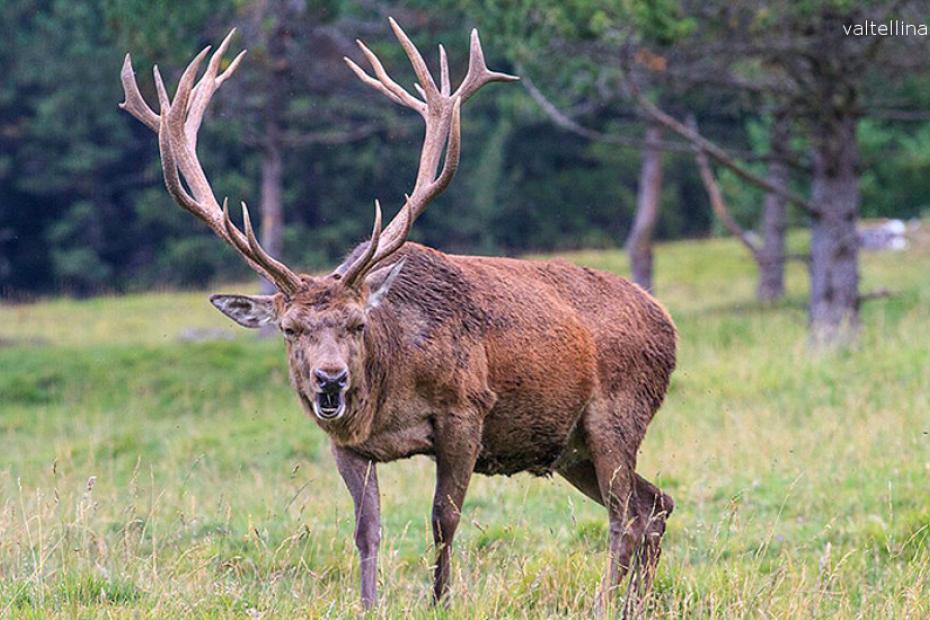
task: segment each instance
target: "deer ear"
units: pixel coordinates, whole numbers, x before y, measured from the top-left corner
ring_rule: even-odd
[[[256,328],[273,323],[276,319],[276,313],[273,295],[258,295],[254,296],[240,295],[214,295],[210,297],[211,303],[225,315],[244,327]]]
[[[404,266],[406,259],[404,258],[389,266],[371,273],[366,279],[370,291],[366,303],[366,308],[370,310],[377,307],[382,302],[402,270]]]

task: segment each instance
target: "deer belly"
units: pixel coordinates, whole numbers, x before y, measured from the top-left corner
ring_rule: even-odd
[[[597,354],[592,336],[583,323],[555,299],[540,300],[528,295],[525,317],[514,317],[513,328],[501,328],[491,336],[487,344],[489,386],[498,398],[484,421],[483,441],[476,468],[481,473],[510,475],[524,470],[541,476],[549,473],[569,442],[572,432],[594,393],[597,385]]]
[[[584,375],[572,383],[560,382],[559,388],[523,380],[511,390],[496,390],[499,399],[484,421],[482,445],[474,471],[490,475],[500,474],[509,475],[524,471],[539,475],[548,475],[570,441],[573,432],[591,396],[593,380]]]

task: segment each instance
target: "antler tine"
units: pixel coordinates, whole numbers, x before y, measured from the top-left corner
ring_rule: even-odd
[[[156,114],[145,103],[138,90],[129,55],[124,61],[121,77],[126,100],[120,105],[158,134],[163,173],[168,191],[179,205],[206,223],[218,236],[236,249],[251,268],[274,284],[286,295],[293,295],[302,285],[301,277],[265,252],[256,239],[245,202],[243,206],[244,233],[238,230],[230,221],[227,199],[220,208],[196,154],[196,134],[201,124],[204,112],[217,87],[232,75],[241,61],[245,52],[240,52],[224,72],[219,72],[222,57],[229,45],[234,30],[228,34],[212,57],[202,78],[194,85],[198,70],[211,47],[204,48],[189,64],[182,75],[173,101],[170,99],[157,66],[153,68],[154,79],[159,101],[160,114]]]
[[[241,50],[229,65],[216,79],[217,88],[234,74],[247,52],[247,50]]]
[[[439,44],[438,49],[439,47],[441,82],[440,91],[443,96],[448,97],[451,91],[450,77],[447,54],[443,45]]]
[[[125,110],[152,130],[157,132],[160,120],[158,115],[151,109],[142,96],[135,78],[134,70],[132,66],[131,56],[128,52],[125,56],[121,71],[121,81],[124,92],[124,101],[118,104],[121,109]]]
[[[421,115],[426,113],[426,104],[412,95],[391,78],[376,55],[360,40],[355,41],[371,66],[377,79],[372,78],[355,63],[346,57],[344,59],[350,67],[363,82],[387,95],[395,102],[418,111]]]
[[[388,21],[396,37],[400,43],[412,65],[422,90],[429,109],[439,105],[441,96],[421,54],[413,43],[393,17],[389,17]]]
[[[250,256],[272,275],[273,279],[284,292],[291,295],[298,290],[302,282],[300,278],[281,262],[275,259],[263,249],[258,241],[254,232],[246,203],[242,201],[241,205],[243,214],[243,224],[250,251]]]
[[[245,236],[235,225],[231,220],[228,207],[228,199],[224,198],[222,209],[222,221],[223,229],[226,234],[226,239],[246,260],[252,267],[270,282],[274,283],[282,292],[291,297],[298,289],[299,281],[292,283],[286,274],[289,270],[266,253],[254,238],[254,234],[246,204],[242,201],[243,223],[246,230]]]
[[[380,203],[376,198],[375,203],[375,215],[373,228],[368,247],[364,253],[355,261],[343,275],[344,282],[348,286],[354,286],[358,284],[375,264],[372,260],[379,247],[382,221],[382,213]]]
[[[378,80],[371,77],[360,67],[353,61],[347,57],[343,57],[344,61],[360,80],[367,85],[377,90],[394,102],[400,105],[407,105],[403,100],[386,87]]]
[[[185,131],[192,150],[196,149],[197,136],[205,111],[217,88],[236,71],[247,50],[242,50],[233,60],[225,71],[221,75],[219,72],[220,64],[237,29],[233,27],[213,54],[208,64],[205,72],[191,92],[185,124]]]
[[[236,32],[236,28],[232,28],[227,34],[221,42],[216,51],[211,58],[208,64],[207,71],[204,77],[210,75],[215,79],[218,74],[219,68],[222,58],[228,49],[232,39]],[[242,50],[241,54],[246,50]]]
[[[169,97],[159,70],[158,65],[153,65],[153,80],[156,87],[156,92],[159,103],[159,119],[168,115],[171,106]],[[156,131],[160,131],[162,127],[161,122],[159,122],[159,126]]]
[[[224,229],[228,237],[228,241],[243,255],[247,255],[250,251],[248,242],[236,227],[231,220],[228,207],[228,198],[224,198],[222,207],[223,213],[223,221]],[[269,276],[269,281],[272,281]]]
[[[462,83],[456,91],[455,95],[461,97],[464,101],[471,97],[474,93],[487,83],[495,81],[508,82],[520,80],[517,76],[489,70],[486,64],[477,28],[471,30],[469,64],[466,76]]]
[[[251,232],[251,224],[247,208],[244,202],[241,203],[243,211],[243,222],[247,232],[245,236],[231,221],[228,206],[228,199],[224,198],[222,207],[223,215],[223,228],[227,236],[226,240],[248,261],[251,266],[270,282],[274,283],[284,292],[288,295],[293,295],[297,289],[287,284],[283,286],[279,284],[280,274],[276,274],[270,269],[270,265],[260,263],[257,256],[253,257],[253,251],[251,241],[248,237],[250,233],[254,238],[254,232]],[[262,250],[262,255],[270,259],[268,255]],[[286,283],[289,281],[285,279],[281,281]]]

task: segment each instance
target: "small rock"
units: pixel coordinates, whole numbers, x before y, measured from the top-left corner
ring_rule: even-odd
[[[901,219],[884,219],[880,220],[862,221],[858,229],[858,234],[860,245],[863,249],[882,251],[902,251],[908,247],[907,234],[907,227]]]

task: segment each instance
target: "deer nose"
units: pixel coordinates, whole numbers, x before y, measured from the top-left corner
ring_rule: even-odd
[[[313,372],[321,391],[333,391],[341,389],[346,386],[348,378],[348,370],[344,368],[338,369],[318,369]]]

